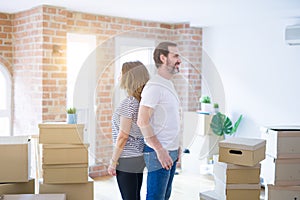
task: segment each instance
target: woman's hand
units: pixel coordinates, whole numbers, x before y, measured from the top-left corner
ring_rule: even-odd
[[[109,174],[113,176],[116,176],[116,166],[114,166],[111,164],[110,164],[107,171],[108,171]]]

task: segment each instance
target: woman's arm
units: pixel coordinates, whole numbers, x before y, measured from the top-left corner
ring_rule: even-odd
[[[118,161],[126,143],[128,139],[131,127],[132,119],[120,116],[120,128],[116,143],[115,147],[114,148],[108,171],[109,174],[115,176],[116,174],[116,167],[118,163]]]

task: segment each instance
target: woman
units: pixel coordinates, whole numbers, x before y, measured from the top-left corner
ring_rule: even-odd
[[[128,95],[121,103],[112,116],[112,133],[114,146],[113,154],[108,169],[108,173],[111,175],[116,176],[118,184],[123,200],[140,200],[140,192],[143,179],[143,172],[145,165],[143,156],[144,140],[140,130],[137,124],[137,120],[139,105],[141,98],[141,93],[146,83],[149,79],[149,74],[145,66],[139,61],[133,62],[125,62],[122,67],[120,88],[127,90]]]

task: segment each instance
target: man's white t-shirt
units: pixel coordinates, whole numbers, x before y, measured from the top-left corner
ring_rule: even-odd
[[[150,119],[150,124],[152,128],[154,133],[159,141],[165,149],[170,150],[177,150],[179,147],[180,118],[179,105],[180,107],[179,99],[176,91],[173,84],[170,80],[164,78],[159,75],[155,75],[154,77],[149,80],[143,90],[140,105],[149,107],[153,109],[153,114]]]

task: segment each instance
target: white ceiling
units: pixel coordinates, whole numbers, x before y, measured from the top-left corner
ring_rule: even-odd
[[[1,0],[0,5],[0,12],[13,13],[29,9],[44,4],[64,7],[70,10],[104,15],[115,16],[137,19],[162,22],[173,23],[187,22],[191,24],[191,26],[208,26],[224,24],[249,23],[265,20],[267,21],[276,19],[291,20],[300,20],[300,0],[242,0],[228,0],[224,1],[218,0],[22,0],[8,0],[10,1]]]

